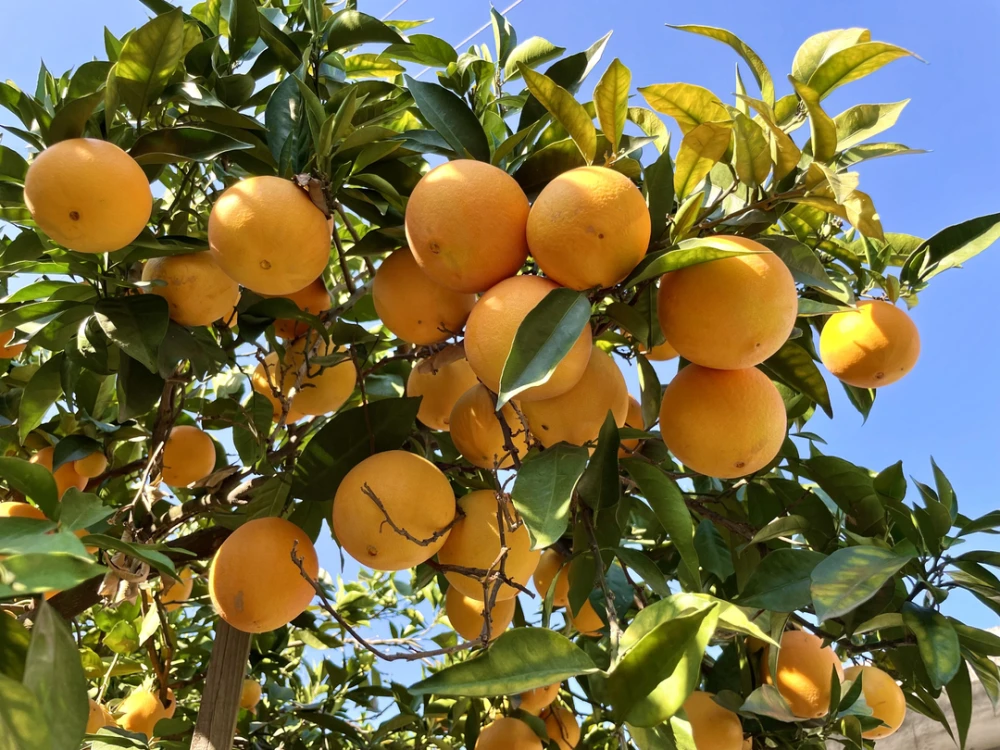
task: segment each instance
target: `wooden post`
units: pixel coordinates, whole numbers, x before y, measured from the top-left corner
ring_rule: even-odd
[[[251,635],[237,630],[219,618],[216,625],[216,636],[212,649],[205,686],[190,750],[232,750],[239,710],[239,702],[250,650]]]

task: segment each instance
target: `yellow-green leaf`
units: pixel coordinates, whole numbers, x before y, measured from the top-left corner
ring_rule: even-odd
[[[613,151],[617,152],[619,143],[627,117],[628,103],[628,94],[631,82],[631,71],[616,57],[596,86],[594,92],[594,99],[598,120],[606,138],[611,142]]]
[[[587,162],[592,164],[597,150],[597,133],[590,116],[582,105],[576,101],[573,95],[546,75],[532,70],[522,63],[519,69],[531,93],[569,134]]]
[[[405,69],[398,64],[373,53],[362,53],[346,58],[344,62],[344,70],[348,78],[362,78],[371,77],[392,79],[404,73]]]
[[[630,107],[627,111],[627,118],[643,131],[648,136],[655,137],[654,146],[661,155],[669,149],[670,139],[670,133],[663,121],[652,111],[641,107]]]
[[[730,145],[732,126],[732,122],[705,122],[690,130],[684,137],[677,155],[674,172],[675,195],[681,199],[685,198],[698,186],[711,170],[715,163],[721,159]]]
[[[671,28],[701,35],[714,39],[728,45],[742,57],[749,67],[761,91],[762,100],[773,106],[775,96],[773,82],[770,74],[762,59],[747,45],[738,36],[727,30],[710,26],[690,25],[676,25],[666,24]]]
[[[912,52],[898,46],[882,42],[864,42],[839,51],[825,59],[808,80],[809,86],[816,91],[820,98],[824,98],[838,87],[866,76],[895,60],[907,56],[914,56]]]
[[[768,142],[761,127],[746,115],[738,113],[734,120],[735,147],[734,152],[734,167],[741,182],[752,187],[761,186],[766,180],[771,168],[771,161]]]
[[[843,203],[847,219],[862,235],[875,239],[884,240],[883,228],[878,214],[870,196],[862,191],[854,190],[849,198]]]
[[[701,124],[708,122],[724,122],[730,120],[728,112],[719,98],[705,87],[684,83],[653,84],[652,85],[638,89],[652,109],[674,118],[685,135]]]
[[[809,86],[799,82],[790,76],[789,79],[792,83],[796,92],[805,104],[809,115],[811,130],[811,143],[814,160],[821,163],[826,163],[832,160],[836,153],[837,141],[837,131],[835,123],[821,107],[819,94]]]
[[[837,128],[838,143],[837,147],[840,152],[892,127],[896,122],[901,112],[911,100],[907,99],[899,102],[884,104],[863,104],[852,107],[833,118]]]
[[[807,83],[813,74],[824,61],[837,52],[862,42],[869,42],[871,37],[869,30],[861,28],[851,28],[826,31],[817,34],[807,39],[797,51],[792,64],[792,76],[801,82]]]
[[[760,100],[744,97],[744,101],[757,112],[759,118],[768,129],[771,159],[774,163],[774,178],[777,182],[791,172],[798,164],[802,154],[792,138],[777,124],[773,110]]]

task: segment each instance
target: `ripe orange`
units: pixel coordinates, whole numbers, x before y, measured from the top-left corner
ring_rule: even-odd
[[[665,341],[660,344],[654,346],[651,350],[647,350],[645,346],[639,345],[639,351],[644,354],[647,360],[652,361],[668,361],[678,357],[678,353],[668,341]]]
[[[144,293],[158,295],[167,300],[171,319],[184,326],[208,326],[218,320],[228,320],[233,316],[240,296],[239,286],[220,267],[213,254],[206,252],[149,259],[142,270],[142,281],[163,281],[165,285],[149,286],[144,289]]]
[[[128,731],[145,734],[147,738],[151,738],[156,724],[160,720],[166,718],[166,710],[156,694],[148,690],[138,689],[129,695],[118,707],[119,716],[117,725]]]
[[[503,281],[491,288],[478,300],[469,317],[466,327],[465,341],[466,357],[479,379],[494,393],[498,392],[502,372],[518,328],[528,313],[538,305],[547,294],[558,287],[554,282],[534,276],[517,276]],[[518,394],[519,401],[524,402],[549,398],[566,392],[580,380],[589,360],[592,346],[592,334],[588,324],[584,329],[570,351],[556,367],[547,382],[528,389]]]
[[[73,467],[77,474],[88,479],[98,477],[106,471],[108,464],[107,458],[103,452],[99,451],[94,452],[73,462]]]
[[[85,489],[88,481],[87,477],[77,474],[72,461],[61,465],[54,473],[54,478],[56,482],[58,498],[62,497],[69,487],[75,487],[81,491]],[[38,451],[30,457],[29,462],[43,466],[52,473],[54,449],[51,445]]]
[[[598,166],[586,166],[564,172],[548,183],[535,200],[527,221],[527,235],[530,252],[545,275],[563,286],[579,290],[610,287],[623,280],[644,257],[650,240],[651,226],[649,211],[641,192],[628,177],[612,169]]]
[[[455,517],[456,509],[454,494],[447,478],[433,463],[415,454],[400,450],[375,453],[357,465],[347,473],[336,492],[332,516],[334,533],[342,548],[357,561],[376,570],[390,571],[409,569],[427,560],[440,550],[453,531],[445,530]],[[395,525],[423,544],[419,544],[393,529],[386,519],[386,513]],[[366,491],[366,487],[382,504],[384,513]]]
[[[784,633],[781,640],[776,672],[776,686],[789,705],[793,713],[800,718],[818,718],[826,716],[829,710],[831,687],[831,675],[835,669],[842,682],[844,678],[844,671],[833,649],[822,645],[822,638],[803,631],[791,630]],[[768,668],[768,657],[769,647],[765,647],[762,655],[761,668],[766,684],[775,684]]]
[[[427,345],[440,342],[461,332],[476,300],[474,294],[455,291],[436,282],[423,272],[408,249],[404,248],[394,252],[380,264],[372,285],[372,296],[377,314],[387,328],[401,340],[418,345]]]
[[[499,717],[481,730],[475,746],[475,750],[543,750],[542,742],[529,725],[522,721],[507,717]]]
[[[333,302],[322,278],[318,278],[303,288],[293,293],[281,295],[295,303],[298,308],[304,312],[316,315],[331,308]],[[289,340],[303,336],[311,330],[308,324],[291,319],[277,319],[274,323],[275,335],[281,339]]]
[[[586,370],[577,384],[563,394],[541,401],[533,401],[522,404],[522,410],[532,433],[546,448],[563,441],[576,445],[581,445],[596,440],[610,409],[619,428],[624,425],[628,412],[628,392],[623,375],[610,356],[594,345]]]
[[[642,414],[641,405],[633,396],[629,395],[628,400],[628,409],[625,422],[625,426],[637,429],[644,429],[644,423]],[[619,451],[619,457],[626,457],[635,452],[638,448],[640,441],[639,439],[622,439]]]
[[[75,138],[57,142],[36,156],[25,177],[24,194],[25,203],[39,227],[57,243],[71,250],[86,253],[113,252],[126,246],[138,236],[148,222],[152,208],[152,195],[147,177],[137,163],[119,147],[109,142],[86,138]]]
[[[405,226],[407,240],[417,262],[427,275],[439,284],[459,292],[482,292],[504,279],[516,274],[527,258],[526,226],[529,212],[529,201],[515,180],[499,168],[475,160],[456,160],[440,165],[424,175],[412,192],[406,207]]]
[[[755,366],[777,352],[786,341],[794,326],[798,307],[797,291],[793,277],[781,259],[758,243],[741,237],[714,237],[734,246],[763,252],[722,259],[691,266],[666,274],[661,278],[658,299],[658,316],[662,331],[674,349],[691,362],[716,369],[733,370]]]
[[[478,383],[477,379],[465,357],[464,348],[460,345],[451,345],[420,361],[413,367],[407,381],[406,392],[409,397],[422,397],[417,416],[421,423],[432,429],[449,432],[451,412],[455,404],[466,391]]]
[[[93,734],[99,731],[102,727],[109,726],[118,726],[113,717],[106,708],[92,699],[89,699],[89,714],[86,729],[86,733]]]
[[[266,517],[252,520],[239,527],[223,542],[212,563],[209,579],[209,590],[212,602],[218,614],[235,629],[250,633],[267,632],[288,624],[307,608],[315,593],[313,587],[303,577],[291,557],[293,549],[307,574],[315,580],[319,569],[315,549],[308,536],[299,527],[282,518]]]
[[[489,570],[498,557],[501,549],[497,512],[498,502],[496,493],[491,490],[478,490],[459,498],[458,503],[465,515],[453,527],[448,539],[438,552],[438,561],[444,565]],[[509,549],[505,562],[505,573],[509,579],[523,586],[529,581],[538,563],[540,552],[531,550],[529,533],[523,523],[513,532],[506,523],[508,517],[516,523],[519,519],[511,503],[506,509],[504,533],[506,545]],[[481,580],[456,571],[447,571],[445,574],[451,585],[467,596],[481,600],[485,597]],[[511,599],[517,595],[517,589],[504,582],[500,587],[496,600]],[[491,583],[490,596],[495,583]]]
[[[477,467],[489,470],[496,468],[507,469],[513,467],[513,460],[505,446],[503,431],[494,408],[494,402],[488,389],[477,382],[457,400],[450,416],[451,436],[455,446],[468,462]],[[512,405],[508,403],[503,406],[501,413],[511,432],[511,439],[518,456],[523,459],[528,450],[525,430]]]
[[[256,367],[251,378],[252,388],[271,402],[273,410],[273,418],[277,421],[282,407],[279,399],[274,396],[272,385],[276,384],[283,371],[283,379],[277,390],[287,395],[291,393],[291,404],[286,421],[293,422],[305,415],[321,415],[337,411],[350,398],[357,381],[357,370],[352,360],[345,359],[331,366],[322,368],[311,361],[332,351],[321,340],[317,347],[311,347],[308,364],[305,356],[306,346],[304,341],[286,349],[286,367],[280,367],[278,353],[272,352],[267,355],[264,362]],[[299,383],[298,389],[292,392],[298,379]]]
[[[534,585],[542,600],[546,597],[553,580],[558,576],[553,594],[553,607],[563,607],[568,605],[569,581],[564,569],[565,558],[553,548],[543,550],[534,574]]]
[[[191,598],[195,576],[193,571],[189,568],[184,568],[178,571],[179,581],[164,578],[164,585],[171,584],[169,588],[165,588],[160,596],[160,600],[167,612],[171,612],[183,606]]]
[[[479,638],[482,632],[485,619],[485,601],[468,597],[454,587],[448,587],[445,599],[445,611],[453,628],[460,636],[470,641]],[[491,623],[490,640],[496,639],[510,624],[514,615],[516,599],[498,600],[491,611]]]
[[[581,734],[581,730],[577,719],[574,713],[560,704],[553,704],[542,715],[550,741],[555,742],[559,750],[573,750],[579,742]]]
[[[780,394],[768,377],[756,368],[726,371],[689,365],[678,372],[663,394],[660,416],[660,429],[664,441],[676,458],[687,467],[706,476],[737,479],[766,467],[778,453],[785,438],[786,426],[786,411]]]
[[[259,294],[282,295],[297,292],[321,276],[329,261],[330,233],[325,216],[312,202],[304,191],[288,180],[273,176],[257,176],[245,179],[228,188],[217,200],[211,212],[208,225],[208,238],[222,268],[235,281]]]
[[[215,444],[207,433],[192,425],[179,425],[172,428],[162,452],[163,461],[162,480],[171,487],[186,487],[209,476],[214,470],[216,463],[216,453]]]
[[[897,683],[889,674],[875,666],[853,666],[845,670],[844,678],[853,681],[863,674],[862,690],[866,704],[871,708],[874,717],[884,722],[888,726],[883,726],[863,732],[862,736],[867,739],[883,739],[895,733],[903,723],[907,709],[905,696]]]
[[[588,599],[581,607],[579,612],[575,616],[572,614],[571,607],[567,606],[567,617],[572,627],[578,631],[583,635],[593,637],[599,637],[605,624]]]
[[[907,313],[889,302],[867,300],[858,302],[858,309],[834,314],[826,321],[820,337],[820,353],[822,362],[832,374],[849,385],[864,388],[876,388],[896,382],[910,372],[916,363],[920,352],[919,332]]]
[[[42,520],[46,520],[44,513],[38,508],[25,502],[10,501],[0,502],[0,518],[12,518],[16,517]]]
[[[713,694],[701,691],[695,691],[688,697],[683,706],[684,710],[691,725],[693,737],[697,750],[742,750],[744,740],[742,726],[738,715],[720,705],[713,700]]]
[[[240,708],[253,711],[259,702],[262,695],[262,689],[260,683],[256,680],[248,678],[243,681],[240,699]]]
[[[557,697],[562,683],[557,682],[550,685],[529,690],[518,695],[519,701],[519,708],[533,715],[539,715],[553,703]]]
[[[26,344],[8,345],[13,339],[15,334],[15,330],[11,329],[6,331],[0,331],[0,360],[16,359],[25,348]]]

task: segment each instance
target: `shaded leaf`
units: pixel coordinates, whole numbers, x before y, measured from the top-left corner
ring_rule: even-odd
[[[140,164],[165,164],[189,161],[209,161],[229,151],[251,149],[254,145],[209,129],[183,126],[156,130],[145,133],[136,140],[129,153]]]
[[[949,684],[958,672],[962,662],[958,635],[947,619],[939,612],[917,605],[912,602],[904,602],[902,608],[903,621],[906,628],[916,637],[918,650],[934,688],[939,689]]]
[[[833,414],[828,389],[822,374],[809,352],[794,341],[787,341],[780,350],[762,363],[763,369],[794,390],[807,396],[823,409],[826,414],[832,418]]]
[[[774,550],[765,555],[751,574],[739,596],[738,603],[743,606],[782,612],[790,612],[807,607],[812,601],[810,589],[812,571],[826,557],[820,553],[809,550],[798,550],[793,548]]]
[[[428,122],[460,155],[486,162],[490,162],[490,147],[482,126],[476,116],[458,96],[439,85],[417,81],[407,76],[406,80],[407,88],[412,95],[422,115]]]
[[[42,423],[47,412],[63,394],[62,381],[63,353],[58,353],[41,365],[24,387],[18,410],[18,435],[22,445],[30,433]]]
[[[156,372],[158,349],[166,334],[169,323],[169,312],[166,300],[158,295],[141,295],[102,299],[94,306],[95,317],[102,331],[129,356],[143,364],[151,372]]]
[[[0,456],[0,475],[9,486],[21,493],[36,504],[45,514],[48,518],[56,519],[58,515],[58,499],[56,483],[51,472],[39,464],[33,464],[23,458]]]
[[[518,512],[523,519],[533,540],[532,548],[548,547],[562,536],[568,526],[570,503],[575,489],[586,466],[589,454],[587,448],[559,443],[549,449],[531,454],[523,461],[512,490],[511,497]]]

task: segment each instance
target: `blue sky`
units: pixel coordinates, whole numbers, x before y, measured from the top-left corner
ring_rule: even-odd
[[[706,86],[730,101],[737,56],[719,43],[666,28],[664,23],[694,23],[726,27],[741,36],[769,65],[780,95],[791,90],[785,78],[798,45],[813,32],[856,25],[870,28],[874,39],[896,43],[919,54],[927,63],[905,58],[859,82],[841,88],[824,103],[832,115],[854,104],[912,100],[887,139],[932,153],[879,160],[861,166],[861,188],[872,195],[887,230],[927,236],[952,223],[1000,210],[1000,157],[995,134],[1000,105],[991,92],[1000,69],[995,33],[1000,26],[1000,6],[991,0],[952,0],[945,13],[940,2],[892,0],[836,5],[775,0],[766,5],[725,0],[685,6],[653,0],[638,0],[618,5],[596,0],[523,0],[508,16],[522,39],[538,34],[575,53],[614,28],[602,65],[582,90],[588,95],[605,65],[618,55],[633,72],[633,87],[681,80]],[[915,370],[904,380],[882,391],[866,425],[848,404],[835,380],[828,378],[837,420],[816,417],[810,428],[829,440],[827,451],[877,470],[901,459],[908,474],[929,482],[932,454],[956,487],[962,512],[973,517],[996,508],[998,495],[990,468],[1000,452],[996,429],[1000,412],[995,386],[1000,360],[993,294],[1000,271],[1000,247],[973,260],[967,269],[951,271],[935,278],[912,314],[922,337],[922,356]],[[136,0],[35,0],[29,3],[5,3],[2,11],[6,33],[0,51],[0,76],[33,90],[40,58],[57,74],[96,56],[104,57],[102,31],[105,24],[117,35],[143,22],[149,11]],[[457,44],[488,19],[487,0],[407,0],[392,18],[436,18],[422,30]],[[975,626],[997,626],[997,617],[967,597],[953,596],[944,609]],[[397,0],[359,0],[361,10],[380,17],[397,4]],[[328,538],[320,547],[321,560],[336,572],[338,553]],[[493,44],[487,29],[473,41]],[[4,134],[3,143],[20,149],[18,140]],[[661,367],[664,382],[675,366]],[[0,112],[0,123],[11,122],[5,110]],[[633,375],[629,388],[639,392]]]

